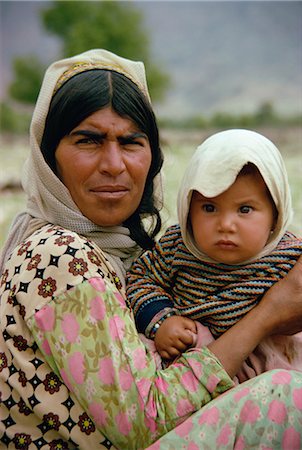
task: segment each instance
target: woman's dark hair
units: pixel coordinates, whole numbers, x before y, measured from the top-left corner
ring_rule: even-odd
[[[154,190],[154,178],[159,173],[163,163],[163,155],[160,147],[158,127],[155,116],[150,103],[137,86],[125,76],[116,72],[100,69],[94,69],[76,75],[67,81],[56,93],[52,99],[46,121],[41,144],[41,150],[46,161],[55,174],[56,171],[55,151],[61,139],[72,131],[76,126],[93,113],[109,106],[118,114],[131,120],[136,124],[140,131],[144,132],[148,136],[152,154],[151,166],[148,174],[142,199],[137,210],[123,224],[129,228],[131,237],[144,249],[152,248],[154,244],[154,238],[161,228],[161,220],[159,212],[160,204],[157,208]],[[143,220],[144,216],[151,216],[152,220],[147,231]]]

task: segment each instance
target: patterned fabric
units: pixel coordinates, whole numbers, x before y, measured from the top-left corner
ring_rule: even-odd
[[[271,450],[302,450],[302,396],[301,375],[295,372],[279,371],[272,371],[263,375],[259,383],[259,378],[255,378],[231,391],[228,395],[224,395],[213,401],[192,416],[174,430],[152,445],[146,450],[211,450],[215,449],[234,450],[258,450],[262,449]],[[294,388],[290,386],[294,379],[296,384]]]
[[[109,267],[98,247],[76,234],[56,226],[47,225],[35,233],[16,249],[6,267],[1,280],[0,389],[1,400],[0,413],[0,442],[10,448],[35,449],[65,449],[69,448],[94,449],[111,448],[111,444],[121,449],[143,448],[174,427],[177,423],[221,393],[234,385],[214,356],[207,350],[189,352],[167,371],[156,371],[155,364],[138,337],[133,320],[126,305],[119,281]]]
[[[139,80],[137,76],[133,76],[133,74],[129,73],[128,68],[129,67],[125,67],[120,63],[127,60],[121,58],[117,58],[117,62],[108,61],[96,62],[78,62],[65,71],[58,80],[54,89],[53,95],[57,92],[64,83],[74,76],[85,71],[99,69],[103,69],[120,73],[128,78],[139,87],[139,89],[145,93],[146,97],[150,100],[150,99],[145,79]],[[111,54],[106,51],[104,54],[109,56]],[[144,72],[144,68],[142,66],[140,71]],[[139,66],[142,63],[136,62]],[[126,62],[129,64],[129,61]]]
[[[171,311],[198,320],[203,332],[198,326],[197,339],[200,345],[205,345],[203,334],[210,331],[216,338],[233,325],[258,303],[263,295],[270,287],[287,273],[302,253],[302,242],[290,233],[286,233],[275,250],[270,254],[246,265],[232,266],[209,263],[196,259],[188,250],[182,241],[179,226],[174,226],[169,228],[154,250],[146,252],[134,264],[128,278],[127,297],[133,309],[138,330],[154,340],[153,331],[158,324],[158,319],[164,311]],[[271,369],[294,369],[302,372],[302,332],[291,336],[274,335],[263,339],[245,361],[234,380],[236,383],[245,381]],[[153,348],[151,343],[147,340],[149,350]]]
[[[298,239],[291,233],[287,232],[274,251],[270,254],[253,263],[240,266],[233,266],[203,262],[194,257],[188,250],[183,242],[179,225],[174,225],[168,229],[154,249],[146,252],[135,261],[128,275],[127,296],[133,310],[138,330],[144,333],[147,326],[155,314],[167,307],[175,308],[183,315],[199,321],[210,328],[211,333],[217,337],[233,325],[258,303],[263,294],[276,282],[284,277],[302,253],[302,241]]]
[[[38,231],[16,249],[6,267],[1,280],[0,387],[0,447],[11,449],[82,449],[110,449],[133,450],[144,449],[166,433],[161,449],[178,448],[182,441],[185,448],[216,448],[209,443],[222,438],[235,441],[240,438],[243,429],[246,442],[254,442],[257,448],[268,447],[269,442],[279,442],[274,448],[299,449],[302,438],[302,375],[294,372],[266,374],[229,391],[233,384],[213,354],[207,348],[187,352],[166,370],[156,370],[152,355],[148,354],[138,337],[133,320],[125,303],[119,281],[109,267],[98,247],[76,234],[56,226],[47,225]],[[186,447],[184,434],[196,442],[195,447]],[[204,409],[204,405],[209,402],[214,409]],[[191,419],[186,418],[194,411],[198,411]],[[247,413],[250,409],[253,413],[250,420]],[[289,442],[299,446],[285,446]],[[233,411],[231,419],[228,411]]]

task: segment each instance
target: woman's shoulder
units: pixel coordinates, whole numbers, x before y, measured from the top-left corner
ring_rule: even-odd
[[[46,249],[49,245],[52,246],[56,246],[61,247],[65,245],[71,245],[81,247],[85,245],[85,242],[88,242],[86,238],[71,230],[62,227],[58,225],[50,224],[46,224],[34,232],[28,237],[24,240],[21,246],[29,247],[33,245],[43,245]]]
[[[105,257],[101,249],[92,241],[74,231],[62,227],[57,225],[50,224],[46,224],[34,232],[15,248],[13,255],[20,256],[26,253],[39,252],[44,255],[53,256],[67,255],[72,257],[79,256],[82,252],[82,257],[87,258],[93,263],[102,256],[105,261]]]
[[[112,275],[107,261],[100,249],[92,242],[72,231],[55,225],[48,224],[36,231],[20,244],[15,249],[6,265],[1,282],[4,291],[15,285],[16,291],[25,296],[31,295],[45,300],[53,298],[87,280],[98,277],[112,279]]]

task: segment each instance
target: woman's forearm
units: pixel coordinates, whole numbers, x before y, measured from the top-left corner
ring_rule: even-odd
[[[302,255],[295,265],[286,276],[267,291],[258,305],[253,309],[243,318],[215,341],[207,346],[220,361],[231,378],[236,374],[242,363],[261,341],[265,337],[276,334],[292,335],[298,332],[302,331]]]
[[[260,342],[265,337],[269,334],[269,332],[266,321],[266,316],[259,305],[252,310],[244,317],[217,339],[209,344],[208,347],[211,351],[221,362],[224,368],[231,378],[235,376],[244,361]]]

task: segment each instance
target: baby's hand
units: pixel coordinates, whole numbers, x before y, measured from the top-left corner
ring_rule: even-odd
[[[194,321],[188,318],[180,316],[171,316],[164,320],[155,335],[154,342],[157,350],[163,359],[173,359],[192,346],[196,339],[195,337],[196,333],[196,325]]]

